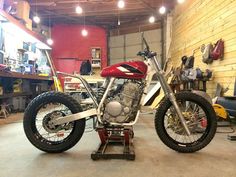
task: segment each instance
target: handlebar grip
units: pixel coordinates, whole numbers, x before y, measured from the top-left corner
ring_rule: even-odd
[[[156,52],[155,52],[141,51],[136,54],[139,56],[145,56],[149,58],[151,58],[158,55],[157,54]]]
[[[148,55],[149,59],[150,58],[157,56],[157,53],[155,52],[149,52]]]
[[[141,51],[140,50],[137,54],[137,56],[145,56],[145,52]]]

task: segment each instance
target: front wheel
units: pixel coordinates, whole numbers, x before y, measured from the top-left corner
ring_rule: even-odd
[[[175,95],[176,99],[182,113],[185,119],[187,125],[191,133],[190,137],[187,135],[183,126],[182,125],[173,105],[168,98],[164,99],[157,110],[155,118],[155,125],[156,131],[162,142],[170,148],[176,151],[184,153],[189,153],[197,151],[203,148],[209,144],[215,135],[217,126],[216,117],[214,110],[211,104],[207,100],[202,97],[190,92],[181,92]]]
[[[51,153],[57,153],[65,151],[69,149],[75,145],[79,141],[83,134],[85,129],[85,119],[83,119],[60,125],[54,126],[53,127],[50,123],[51,120],[71,114],[77,113],[82,111],[80,106],[77,101],[76,101],[71,97],[63,93],[57,92],[48,92],[40,95],[34,99],[32,101],[28,106],[25,111],[23,124],[24,126],[24,131],[28,139],[34,146],[43,151]]]

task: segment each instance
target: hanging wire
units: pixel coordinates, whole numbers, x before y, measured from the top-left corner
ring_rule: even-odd
[[[37,0],[36,0],[35,7],[37,17],[38,15],[38,10],[37,6],[38,6]]]
[[[121,19],[120,13],[120,9],[118,7],[117,13],[118,19],[117,23],[119,27],[121,23],[120,19]]]
[[[83,20],[84,30],[85,28],[85,19],[86,21],[85,12],[84,14],[84,22]]]
[[[49,32],[49,37],[51,40],[51,9],[52,11],[51,7],[52,5],[49,6],[49,14],[48,18]],[[51,1],[53,5],[53,2],[50,0],[50,5],[51,3]]]
[[[120,17],[120,13],[118,13],[118,26],[122,25],[121,24]]]

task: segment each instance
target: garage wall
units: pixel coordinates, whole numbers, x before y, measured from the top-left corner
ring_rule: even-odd
[[[85,27],[82,25],[73,25],[57,24],[52,27],[52,37],[54,41],[52,48],[52,57],[54,61],[57,70],[69,73],[73,73],[75,71],[80,72],[80,67],[82,60],[91,59],[91,47],[101,47],[102,53],[101,60],[102,58],[102,67],[107,67],[107,35],[106,30],[100,27],[94,26],[85,26],[88,31],[88,36],[84,38],[81,34],[81,30]],[[64,59],[66,58],[72,58],[70,59]],[[75,60],[77,58],[80,60]]]
[[[201,58],[201,53],[199,50],[196,54],[195,63],[195,67],[199,67],[202,69],[210,69],[214,71],[214,76],[213,81],[209,82],[207,86],[208,92],[210,95],[214,95],[216,89],[216,83],[220,83],[225,87],[229,86],[229,90],[225,95],[233,95],[234,83],[236,75],[236,6],[236,0],[188,0],[185,4],[177,6],[173,13],[173,25],[171,51],[172,62],[173,66],[180,65],[181,56],[186,55],[191,55],[193,49],[199,48],[202,44],[206,44],[211,42],[215,43],[218,39],[223,38],[225,41],[225,56],[223,61],[218,60],[209,65],[202,63]]]
[[[143,49],[142,34],[140,33],[132,33],[130,34],[121,35],[115,36],[111,36],[109,40],[110,60],[110,64],[114,64],[119,62],[132,60],[138,57],[135,55],[141,50]],[[145,30],[144,35],[149,44],[151,49],[157,52],[160,56],[161,52],[161,32],[162,31],[159,29],[146,31]]]

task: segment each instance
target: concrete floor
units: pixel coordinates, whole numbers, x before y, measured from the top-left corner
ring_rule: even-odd
[[[87,177],[142,177],[217,177],[236,177],[236,142],[227,141],[227,134],[218,133],[212,143],[204,149],[199,152],[191,154],[184,154],[178,153],[166,147],[159,139],[154,128],[152,115],[147,116],[141,115],[142,119],[134,126],[135,136],[134,143],[136,155],[136,161],[116,160],[107,160],[91,161],[90,156],[91,152],[96,149],[99,142],[98,135],[94,132],[84,134],[80,142],[73,148],[65,153],[57,154],[50,154],[44,153],[38,150],[31,145],[26,138],[23,131],[21,118],[23,114],[18,114],[7,120],[0,120],[0,148],[0,177]]]

